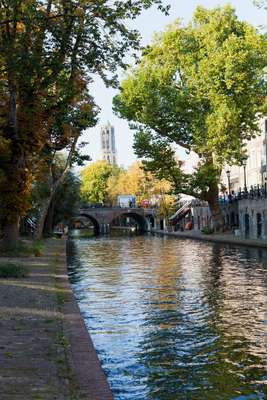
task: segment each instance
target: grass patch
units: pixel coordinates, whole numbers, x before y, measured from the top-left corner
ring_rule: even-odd
[[[5,351],[4,356],[9,359],[13,358],[13,354],[10,352],[6,352]]]
[[[33,255],[37,257],[41,256],[43,253],[44,244],[41,240],[37,240],[33,242],[28,242],[20,241],[14,246],[4,249],[0,247],[0,256],[5,257],[12,257],[27,256],[31,256]]]
[[[28,268],[27,267],[20,264],[8,263],[0,263],[0,278],[22,278],[28,276],[29,272]]]
[[[56,296],[57,298],[57,302],[59,306],[63,306],[65,302],[65,297],[64,293],[60,292],[57,292]]]
[[[67,340],[63,333],[59,333],[57,336],[56,340],[56,344],[63,346],[64,349],[68,349],[70,346],[70,342],[69,344],[68,338]]]
[[[204,227],[201,231],[202,233],[207,235],[212,234],[214,233],[214,229],[209,227]]]
[[[39,257],[43,255],[44,243],[42,241],[38,240],[33,243],[32,248],[33,254],[37,257]]]

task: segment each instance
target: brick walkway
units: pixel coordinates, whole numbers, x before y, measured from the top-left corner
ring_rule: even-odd
[[[88,335],[67,279],[66,268],[65,240],[49,240],[47,244],[44,256],[37,258],[29,258],[11,259],[30,266],[30,277],[19,279],[0,279],[0,400],[64,400],[110,400],[112,396],[90,339]]]

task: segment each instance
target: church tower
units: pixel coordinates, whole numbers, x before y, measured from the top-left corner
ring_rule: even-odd
[[[115,138],[115,134],[114,127],[112,127],[109,121],[106,126],[102,127],[100,132],[101,138],[101,142],[102,158],[108,162],[109,164],[113,164],[115,165],[117,163],[116,156]]]

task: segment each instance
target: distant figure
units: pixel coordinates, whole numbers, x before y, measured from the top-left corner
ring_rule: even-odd
[[[132,204],[133,204],[131,199],[130,201],[129,199],[129,208],[132,208]]]
[[[59,238],[61,238],[64,233],[64,228],[62,223],[58,223],[60,224],[57,224],[54,231],[54,235]]]

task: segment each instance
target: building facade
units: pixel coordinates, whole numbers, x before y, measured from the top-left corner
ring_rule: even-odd
[[[245,189],[245,185],[249,191],[249,189],[258,185],[263,186],[267,181],[267,117],[260,120],[260,134],[246,143],[246,147],[248,159],[240,166],[233,165],[225,167],[222,173],[222,182],[228,192],[230,186],[230,192],[234,191],[236,194],[241,189]]]
[[[115,142],[115,131],[113,126],[108,121],[107,125],[102,127],[101,130],[100,134],[101,138],[101,144],[102,158],[108,162],[109,164],[113,164],[113,165],[117,164],[117,156]]]

